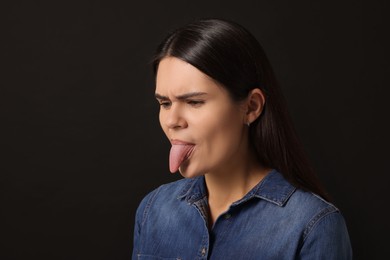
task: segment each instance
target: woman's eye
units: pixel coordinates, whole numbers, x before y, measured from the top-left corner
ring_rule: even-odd
[[[194,107],[198,107],[202,105],[203,103],[204,105],[204,101],[196,100],[190,100],[186,102],[188,103],[186,104],[188,104]]]
[[[171,106],[171,102],[159,102],[159,103],[161,107],[166,109],[170,107]]]

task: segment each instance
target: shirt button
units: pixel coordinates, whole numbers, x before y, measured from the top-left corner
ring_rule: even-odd
[[[229,219],[231,216],[232,215],[228,213],[224,215],[225,220],[226,219]]]
[[[202,256],[205,256],[206,252],[206,248],[202,248],[201,252]]]

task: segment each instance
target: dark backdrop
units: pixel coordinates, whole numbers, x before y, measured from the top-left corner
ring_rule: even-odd
[[[177,1],[75,1],[9,1],[2,4],[1,56],[0,129],[1,133],[0,212],[1,259],[130,259],[134,216],[137,205],[145,194],[159,185],[180,178],[168,172],[168,143],[159,127],[152,75],[149,62],[156,47],[168,31],[199,17],[217,17],[231,19],[247,27],[263,45],[284,90],[293,119],[313,164],[335,202],[346,218],[356,259],[382,259],[388,255],[389,213],[384,213],[388,205],[388,120],[388,86],[389,64],[387,54],[389,29],[385,23],[388,1],[315,1],[307,0],[287,1]]]

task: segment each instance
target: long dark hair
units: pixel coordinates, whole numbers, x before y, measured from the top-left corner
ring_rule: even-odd
[[[227,89],[234,101],[239,101],[245,99],[253,88],[260,88],[266,96],[266,102],[262,114],[250,125],[249,134],[250,142],[260,162],[263,166],[276,169],[295,186],[315,193],[328,200],[328,198],[312,168],[311,168],[302,146],[297,136],[287,109],[286,103],[277,82],[270,64],[261,46],[254,36],[240,25],[234,22],[220,19],[202,19],[191,23],[170,33],[167,37],[159,46],[153,61],[153,67],[155,75],[162,59],[169,56],[178,58],[189,63],[219,83]]]

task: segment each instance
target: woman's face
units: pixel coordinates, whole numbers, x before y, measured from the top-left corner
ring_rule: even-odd
[[[166,135],[173,145],[178,144],[188,144],[192,148],[183,152],[184,161],[180,161],[180,172],[185,177],[192,177],[217,172],[227,171],[241,159],[247,146],[247,138],[246,113],[244,106],[232,101],[227,91],[206,75],[193,66],[177,58],[167,57],[162,60],[159,65],[156,80],[156,97],[161,106],[159,116],[161,126]]]

